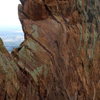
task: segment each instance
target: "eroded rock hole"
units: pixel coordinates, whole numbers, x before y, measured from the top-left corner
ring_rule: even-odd
[[[22,31],[21,27],[19,26],[15,27],[6,27],[0,28],[0,39],[1,37],[7,50],[10,52],[15,48],[19,47],[19,45],[23,42],[24,38],[24,33]]]
[[[5,46],[10,53],[13,49],[18,47],[24,39],[24,35],[22,31],[21,25],[18,17],[18,4],[20,4],[19,0],[18,1],[16,0],[17,1],[11,0],[10,2],[6,0],[2,0],[4,1],[1,1],[0,6],[0,37],[3,41]]]

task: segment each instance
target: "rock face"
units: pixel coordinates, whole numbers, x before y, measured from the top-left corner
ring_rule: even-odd
[[[0,100],[100,100],[100,42],[100,31],[99,27],[100,23],[100,19],[99,14],[93,12],[94,10],[98,12],[100,10],[98,5],[99,1],[94,3],[90,6],[88,2],[77,0],[77,2],[74,0],[21,0],[21,3],[18,8],[19,14],[19,18],[21,22],[23,30],[25,34],[25,41],[21,44],[19,48],[16,48],[10,55],[5,48],[1,39],[0,40]],[[91,15],[92,19],[93,20],[89,21],[90,18],[88,14],[89,10],[91,12],[92,16]],[[85,6],[88,12],[84,11]],[[93,13],[95,16],[93,18]],[[92,8],[95,6],[95,9]]]

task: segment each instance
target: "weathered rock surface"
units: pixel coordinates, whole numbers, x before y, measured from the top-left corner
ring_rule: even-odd
[[[93,23],[83,23],[84,17],[80,12],[80,4],[79,0],[77,0],[77,5],[74,0],[68,0],[57,2],[54,0],[21,0],[21,3],[18,8],[19,12],[19,18],[21,22],[23,30],[25,34],[25,41],[21,44],[19,48],[16,48],[10,55],[5,48],[3,44],[2,40],[0,40],[0,100],[100,100],[100,44],[100,34],[99,27],[100,23],[98,22],[95,26],[95,18]],[[65,9],[61,4],[66,4]],[[88,29],[92,27],[93,30],[91,31]],[[98,20],[100,21],[98,14]],[[85,2],[81,4],[86,4]],[[95,28],[93,28],[96,27],[96,31]]]

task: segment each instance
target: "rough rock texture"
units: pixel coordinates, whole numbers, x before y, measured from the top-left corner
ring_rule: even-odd
[[[77,0],[26,0],[21,0],[21,3],[18,8],[19,14],[19,18],[21,22],[23,30],[25,34],[25,41],[21,44],[19,48],[16,48],[10,55],[5,48],[3,44],[2,40],[0,40],[0,100],[100,100],[100,42],[100,28],[99,30],[100,22],[100,18],[98,13],[100,9],[98,5],[99,4],[99,0],[96,1],[95,4],[92,2],[90,6],[88,2]]]

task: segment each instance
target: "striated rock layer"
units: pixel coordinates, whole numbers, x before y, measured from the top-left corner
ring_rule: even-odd
[[[95,2],[95,8],[96,9],[92,9],[94,5],[86,6],[90,3],[86,2],[77,0],[77,2],[74,0],[20,0],[22,4],[19,4],[18,8],[19,14],[19,18],[21,22],[23,30],[25,34],[25,41],[21,44],[19,48],[16,48],[10,55],[5,48],[1,39],[0,40],[0,100],[100,100],[100,42],[100,29],[99,31],[100,19],[99,14],[94,14],[94,10],[98,12],[100,10],[98,5],[96,6],[99,2]],[[85,6],[88,12],[85,12]],[[92,14],[96,15],[94,19]],[[87,13],[91,13],[90,17],[89,14]]]

